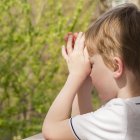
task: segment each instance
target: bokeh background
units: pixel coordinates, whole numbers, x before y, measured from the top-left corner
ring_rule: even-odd
[[[69,32],[74,32],[85,31],[90,23],[109,8],[128,1],[128,0],[54,0],[0,0],[0,140],[18,140],[41,132],[41,127],[45,116],[52,102],[62,87],[66,79],[68,72],[65,62],[62,57],[61,52],[61,47],[64,43],[64,36]],[[95,110],[101,105],[95,90],[93,94],[93,104]],[[133,0],[132,2],[138,4],[139,6],[140,0]]]

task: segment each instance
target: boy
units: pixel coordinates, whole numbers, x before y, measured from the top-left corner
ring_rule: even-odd
[[[73,37],[70,33],[66,46],[62,48],[62,54],[67,63],[69,71],[68,77],[64,86],[54,101],[44,121],[43,128],[43,134],[46,139],[65,140],[73,139],[90,140],[140,140],[140,67],[140,12],[134,4],[123,4],[105,13],[90,26],[84,35],[80,32],[77,36],[74,46],[73,45]],[[99,96],[105,105],[93,113],[92,110],[90,96],[92,88],[90,78],[92,79],[92,83],[98,92]],[[73,118],[70,118],[70,114],[72,114]]]

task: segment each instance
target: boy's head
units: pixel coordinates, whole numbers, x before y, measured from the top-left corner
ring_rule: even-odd
[[[133,4],[128,4],[128,3],[119,6],[113,9],[112,9],[105,13],[91,25],[88,29],[85,34],[85,41],[90,57],[91,55],[92,57],[95,52],[95,51],[101,55],[105,64],[111,69],[115,69],[115,65],[113,60],[112,58],[116,56],[121,58],[125,66],[134,73],[138,76],[140,77],[140,12],[137,7]]]

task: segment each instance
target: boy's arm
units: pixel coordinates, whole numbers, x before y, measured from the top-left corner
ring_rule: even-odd
[[[66,82],[64,86],[54,101],[50,108],[46,117],[44,121],[43,128],[43,135],[44,135],[46,139],[74,139],[74,137],[70,129],[69,122],[70,115],[71,111],[72,104],[76,93],[82,83],[81,76],[74,77],[76,76],[74,75],[69,75]]]
[[[67,62],[69,71],[69,75],[66,82],[64,86],[54,101],[49,110],[44,121],[42,131],[46,139],[75,139],[73,135],[69,124],[69,120],[72,106],[73,101],[76,94],[78,90],[81,86],[83,82],[89,74],[91,70],[90,64],[87,51],[85,47],[84,49],[84,37],[82,33],[79,33],[75,43],[75,46],[73,50],[72,47],[72,37],[69,37],[66,49],[68,50],[66,52],[65,48],[62,49],[62,53]]]
[[[88,76],[83,83],[79,89],[75,97],[73,102],[71,116],[80,115],[78,114],[83,114],[93,111],[92,104],[92,97],[91,93],[93,88],[92,82],[90,76]],[[74,36],[73,37],[72,47],[74,48],[75,41],[77,37],[78,33],[76,31],[73,35],[70,31],[64,38],[64,39],[67,45],[68,37],[70,35]]]
[[[72,107],[72,111],[71,115],[72,117],[76,115],[83,114],[93,111],[92,102],[92,93],[91,95],[93,88],[92,82],[90,76],[88,76],[83,83],[79,89],[74,99]]]

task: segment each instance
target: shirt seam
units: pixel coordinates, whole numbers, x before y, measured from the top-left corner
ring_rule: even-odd
[[[72,130],[75,137],[79,140],[81,140],[75,131],[72,123],[72,118],[70,118],[70,122],[71,130]]]

